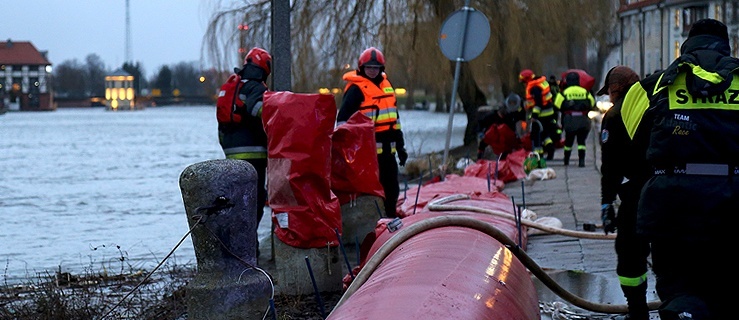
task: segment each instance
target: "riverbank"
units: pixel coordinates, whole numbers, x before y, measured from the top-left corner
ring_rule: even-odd
[[[42,273],[24,280],[0,286],[0,319],[34,320],[103,318],[103,316],[118,318],[155,319],[187,319],[187,283],[194,278],[197,267],[193,264],[178,265],[177,259],[163,260],[160,268],[146,270],[137,268],[127,263],[125,255],[121,255],[118,259],[121,267],[114,269],[98,269],[91,265],[84,274],[72,274],[61,270]],[[323,319],[330,312],[342,296],[342,291],[320,292],[321,308],[315,295],[276,295],[274,301],[277,319],[287,319],[316,320]],[[461,146],[450,150],[449,155],[453,161],[468,154],[469,148]],[[265,246],[259,264],[262,266],[270,263],[270,250]],[[347,248],[347,256],[355,256],[354,248]],[[343,273],[349,273],[344,266]]]

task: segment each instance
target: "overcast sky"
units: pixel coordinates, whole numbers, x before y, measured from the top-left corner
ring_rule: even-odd
[[[93,53],[98,54],[109,69],[118,69],[125,61],[126,0],[2,0],[2,16],[0,20],[0,41],[4,42],[8,39],[19,41],[30,41],[39,51],[48,51],[48,57],[53,65],[58,65],[67,60],[76,59],[82,63],[87,55]],[[147,76],[153,75],[162,65],[171,65],[184,61],[199,61],[203,36],[212,10],[211,1],[193,0],[129,0],[132,59],[142,64]]]

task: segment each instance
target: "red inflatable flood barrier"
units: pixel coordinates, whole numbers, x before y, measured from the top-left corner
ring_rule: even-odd
[[[445,221],[455,219],[477,224],[488,224],[494,226],[509,239],[518,240],[518,231],[514,220],[487,214],[450,209],[449,211],[429,210],[425,208],[422,212],[402,219],[402,227],[391,233],[386,229],[379,234],[362,265],[361,270],[328,319],[540,319],[537,294],[529,273],[524,266],[505,245],[486,232],[471,227]],[[506,210],[512,214],[512,206],[505,196],[484,196],[441,204],[442,209],[456,205],[489,208],[496,211]],[[433,221],[435,227],[415,232]],[[374,255],[386,256],[376,265]],[[526,231],[525,226],[522,230],[522,240]]]

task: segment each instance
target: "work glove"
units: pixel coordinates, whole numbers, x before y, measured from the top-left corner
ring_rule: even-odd
[[[399,148],[397,151],[398,156],[399,160],[399,164],[400,166],[404,166],[408,157],[408,155],[405,149],[403,148]]]
[[[612,204],[602,204],[601,217],[605,234],[607,235],[609,232],[614,233],[616,230],[616,214]]]

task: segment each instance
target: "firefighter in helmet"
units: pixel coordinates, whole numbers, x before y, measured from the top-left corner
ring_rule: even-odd
[[[531,115],[532,124],[531,134],[534,153],[535,152],[542,155],[547,152],[547,160],[553,160],[555,149],[555,139],[560,140],[558,124],[558,112],[553,103],[553,96],[550,85],[545,76],[536,76],[532,70],[528,69],[524,69],[519,74],[519,81],[526,86],[524,103],[527,110]]]
[[[265,186],[267,163],[267,137],[261,120],[263,94],[267,89],[266,80],[271,71],[272,56],[265,50],[256,46],[245,55],[243,67],[234,69],[235,73],[239,74],[243,83],[238,96],[243,102],[245,107],[241,115],[243,121],[236,123],[219,123],[218,127],[219,141],[227,159],[239,159],[247,161],[254,167],[257,173],[257,226],[261,220],[264,213],[264,206],[267,200],[267,191]]]
[[[343,79],[347,82],[337,118],[337,124],[341,124],[347,121],[355,112],[360,112],[374,121],[380,181],[385,193],[384,210],[388,217],[396,217],[396,208],[399,195],[398,170],[398,164],[404,166],[408,157],[406,150],[398,112],[394,90],[385,73],[385,58],[382,52],[373,46],[360,53],[357,65],[357,69],[344,74]],[[400,161],[396,162],[396,153]]]

